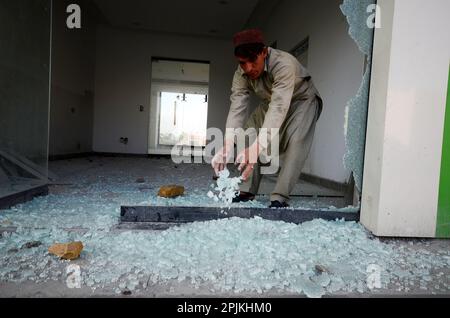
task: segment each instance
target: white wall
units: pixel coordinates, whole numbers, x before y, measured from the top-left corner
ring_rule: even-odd
[[[450,2],[446,0],[423,1],[419,0],[378,0],[381,7],[382,27],[375,30],[375,36],[371,87],[361,212],[361,222],[376,235],[385,236],[435,237],[440,172],[450,52],[450,43],[448,39]]]
[[[269,44],[276,40],[279,49],[289,51],[309,35],[308,69],[324,101],[324,109],[317,126],[315,138],[310,156],[310,164],[309,173],[325,178],[340,182],[346,182],[349,176],[343,165],[343,158],[345,151],[344,120],[345,116],[345,108],[347,101],[355,95],[361,83],[364,63],[364,57],[348,34],[348,24],[339,7],[341,0],[283,0],[273,10],[263,29]]]
[[[237,64],[234,59],[231,38],[229,41],[210,38],[179,36],[113,28],[100,26],[97,31],[94,126],[93,147],[94,151],[103,152],[146,154],[148,146],[149,117],[151,94],[151,56],[158,57],[210,61],[210,79],[209,96],[208,127],[217,127],[224,130],[226,117],[230,106],[229,99],[232,77]],[[128,137],[128,144],[124,145],[119,142],[119,137]],[[144,105],[144,112],[139,111],[139,105]]]
[[[66,7],[74,1],[53,1],[52,59],[52,75],[50,121],[49,155],[69,154],[92,151],[93,97],[95,62],[95,23],[89,12],[88,1],[77,1],[83,9],[82,12],[81,29],[68,29],[66,25]]]

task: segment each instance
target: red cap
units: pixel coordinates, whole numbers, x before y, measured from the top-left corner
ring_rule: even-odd
[[[241,31],[237,33],[233,36],[233,41],[234,47],[237,47],[244,44],[255,43],[260,43],[264,44],[265,43],[264,38],[262,32],[258,29],[249,29],[247,30]]]

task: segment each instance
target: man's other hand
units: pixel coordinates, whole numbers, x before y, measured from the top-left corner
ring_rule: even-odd
[[[252,173],[253,173],[254,166],[257,162],[259,154],[259,150],[258,143],[256,142],[249,147],[243,150],[243,151],[239,153],[236,159],[236,165],[238,165],[238,170],[241,171],[241,175],[244,181],[246,181],[250,175]]]

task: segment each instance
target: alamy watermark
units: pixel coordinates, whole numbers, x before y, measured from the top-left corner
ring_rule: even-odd
[[[267,145],[267,147],[262,147],[258,157],[251,153],[247,159],[249,164],[259,164],[261,169],[261,174],[272,174],[277,172],[280,164],[279,153],[279,129],[271,129],[261,128],[258,133],[256,129],[252,128],[245,130],[241,128],[233,129],[227,128],[227,134],[234,136],[234,146],[229,148],[226,158],[222,163],[226,164],[235,162],[235,155],[237,155],[247,148],[257,139]],[[216,128],[207,128],[207,141],[211,141],[204,147],[177,144],[172,147],[171,154],[172,161],[175,163],[211,163],[216,154],[220,153],[224,147],[224,136],[221,129]]]
[[[66,13],[70,13],[69,14],[66,21],[67,28],[72,29],[81,29],[81,7],[77,4],[69,4],[66,9]],[[381,28],[381,10],[379,5],[375,4],[371,4],[367,6],[366,11],[369,15],[366,21],[367,27],[372,29],[375,28]]]
[[[67,18],[66,21],[67,28],[72,29],[81,29],[81,9],[79,5],[77,4],[69,4],[66,9],[66,13],[70,13]]]
[[[71,264],[66,267],[66,276],[67,274],[66,283],[67,287],[71,289],[76,288],[81,288],[81,269],[79,265],[73,264]]]
[[[375,28],[381,28],[381,10],[379,5],[375,4],[370,4],[367,8],[366,12],[370,14],[366,21],[367,27],[372,29]]]
[[[371,290],[375,288],[381,288],[381,274],[382,270],[380,266],[376,264],[369,264],[367,268],[366,269],[367,276],[366,281],[367,287]]]

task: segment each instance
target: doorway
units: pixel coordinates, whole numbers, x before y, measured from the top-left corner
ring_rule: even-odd
[[[150,113],[148,154],[169,154],[174,145],[206,147],[206,133],[207,127],[208,105],[209,62],[202,62],[153,58],[152,63],[151,100]]]

